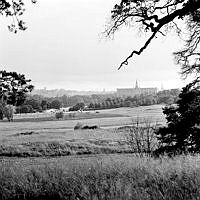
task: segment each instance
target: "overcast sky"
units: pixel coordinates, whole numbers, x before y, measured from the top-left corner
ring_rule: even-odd
[[[175,65],[172,52],[178,50],[181,46],[181,40],[176,37],[174,33],[166,37],[161,36],[152,42],[151,46],[140,56],[136,56],[130,61],[128,66],[124,66],[120,71],[116,70],[120,63],[133,49],[137,49],[144,44],[144,37],[130,29],[122,29],[116,33],[114,40],[102,38],[102,34],[109,19],[111,9],[118,0],[78,0],[74,1],[64,0],[38,0],[37,4],[27,4],[27,10],[24,18],[27,23],[28,27],[26,31],[15,34],[9,32],[5,23],[10,23],[3,18],[0,19],[1,26],[0,33],[0,54],[1,68],[10,71],[16,71],[24,74],[31,79],[36,88],[42,88],[47,87],[47,89],[60,88],[82,90],[113,90],[124,87],[133,87],[137,78],[140,87],[156,87],[160,88],[162,83],[165,89],[181,87],[186,83],[180,79],[180,67]]]

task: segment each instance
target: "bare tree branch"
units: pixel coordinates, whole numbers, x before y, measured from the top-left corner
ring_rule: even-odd
[[[144,31],[148,31],[152,32],[151,36],[147,39],[144,45],[138,50],[133,50],[129,56],[122,62],[118,68],[119,69],[124,65],[128,65],[129,59],[136,55],[140,55],[149,45],[156,36],[157,33],[161,33],[164,37],[166,35],[162,31],[162,27],[168,27],[171,29],[175,29],[179,36],[182,31],[174,20],[175,18],[182,20],[189,16],[195,16],[198,21],[200,18],[199,13],[195,13],[200,9],[200,0],[156,0],[158,1],[150,0],[139,0],[135,1],[131,0],[121,0],[121,3],[116,5],[115,6],[112,12],[112,23],[110,27],[105,31],[108,36],[115,33],[118,29],[124,25],[130,25],[138,23],[143,27]],[[190,41],[190,48],[194,54],[194,49],[197,49],[199,44],[199,39],[196,38],[197,32],[191,37],[191,41],[197,41],[193,43]],[[182,55],[187,52],[183,51],[178,55]],[[193,27],[190,28],[193,30]]]
[[[145,50],[150,43],[151,41],[155,36],[157,32],[154,32],[151,36],[146,42],[144,46],[138,51],[134,51],[136,50],[132,51],[132,52],[120,65],[118,69],[118,70],[121,69],[122,66],[124,65],[128,65],[128,60],[133,57],[134,54],[139,55]]]

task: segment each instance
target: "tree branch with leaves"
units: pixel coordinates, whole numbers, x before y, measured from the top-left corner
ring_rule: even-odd
[[[14,72],[0,71],[0,104],[5,105],[9,104],[11,105],[18,106],[24,103],[24,102],[26,98],[26,94],[32,91],[34,87],[34,86],[30,84],[31,80],[25,78],[25,75]]]
[[[7,17],[11,17],[12,19],[12,21],[10,25],[8,25],[9,32],[10,31],[16,33],[17,33],[18,30],[26,30],[27,28],[24,21],[21,18],[25,11],[25,5],[23,0],[0,0],[0,14],[3,16]],[[36,3],[36,0],[31,0],[32,3]]]

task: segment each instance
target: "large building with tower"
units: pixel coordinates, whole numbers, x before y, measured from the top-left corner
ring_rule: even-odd
[[[122,96],[134,96],[144,94],[148,95],[149,94],[156,94],[157,92],[157,88],[140,88],[137,81],[136,80],[136,84],[135,87],[131,88],[117,88],[117,95]]]

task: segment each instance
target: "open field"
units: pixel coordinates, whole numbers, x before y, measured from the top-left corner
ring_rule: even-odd
[[[133,121],[138,119],[141,124],[147,119],[154,123],[164,124],[165,120],[162,112],[161,105],[156,105],[152,106],[131,108],[122,108],[106,110],[94,111],[89,114],[87,113],[78,113],[75,119],[55,120],[45,121],[41,114],[37,121],[34,121],[34,115],[27,114],[22,121],[6,122],[7,121],[0,122],[0,156],[21,156],[25,157],[32,156],[57,156],[64,155],[85,154],[108,153],[125,153],[131,152],[125,141],[124,131],[120,131],[116,128],[129,125],[133,125]],[[100,129],[90,130],[74,130],[73,128],[78,122],[88,125],[97,125]],[[15,116],[16,119],[21,117],[23,116]],[[88,119],[89,115],[92,118]],[[46,115],[45,119],[47,119]]]
[[[37,200],[41,199],[72,200],[139,200],[198,200],[200,196],[200,157],[187,155],[179,156],[172,158],[164,157],[156,159],[151,157],[138,157],[132,152],[125,139],[126,129],[128,125],[133,125],[135,120],[139,119],[141,126],[147,119],[154,123],[164,124],[165,120],[162,114],[161,106],[152,106],[132,108],[124,108],[108,110],[102,110],[97,113],[93,114],[91,118],[83,117],[87,114],[81,113],[82,117],[68,120],[67,116],[64,120],[48,120],[41,116],[40,120],[35,121],[28,116],[22,120],[11,122],[0,121],[0,199],[8,200],[10,199]],[[78,122],[89,125],[98,125],[100,128],[93,130],[72,130]],[[101,117],[95,116],[101,113]]]
[[[55,120],[54,114],[39,113],[15,115],[14,118],[14,122],[10,123],[6,121],[0,122],[0,133],[7,132],[7,133],[19,131],[36,130],[45,130],[49,131],[53,129],[57,132],[57,130],[63,129],[64,130],[73,129],[77,122],[82,122],[80,123],[91,125],[95,124],[102,128],[107,127],[113,127],[127,125],[132,124],[132,120],[136,120],[138,118],[141,123],[144,119],[148,119],[153,122],[164,123],[165,121],[164,114],[163,116],[162,109],[163,105],[154,105],[152,106],[144,106],[132,108],[121,108],[105,110],[86,112],[80,113],[76,113],[76,116],[72,118],[68,118],[69,114],[65,114],[64,120]]]

